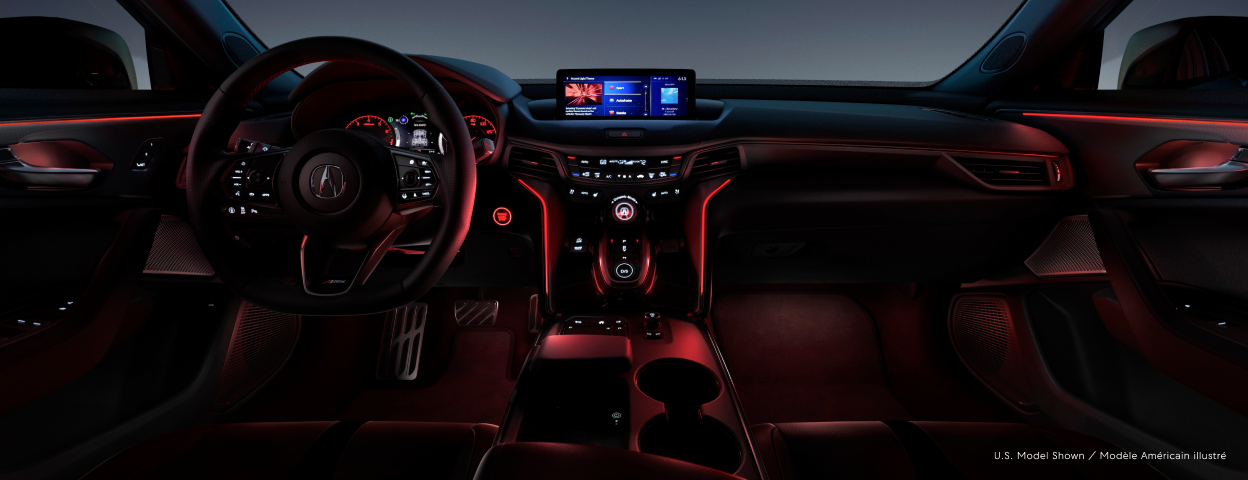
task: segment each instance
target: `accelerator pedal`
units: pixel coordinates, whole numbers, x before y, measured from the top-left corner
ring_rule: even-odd
[[[427,304],[421,303],[413,303],[387,312],[383,330],[379,357],[375,377],[380,380],[413,380],[417,378],[418,369],[426,322]]]
[[[489,326],[495,324],[499,307],[498,300],[462,300],[455,302],[455,316],[457,324],[461,326]]]

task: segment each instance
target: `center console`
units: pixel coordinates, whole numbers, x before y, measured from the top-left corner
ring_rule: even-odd
[[[666,457],[749,479],[763,479],[731,379],[703,320],[707,304],[704,218],[709,201],[740,168],[741,155],[737,145],[664,145],[660,133],[698,123],[692,70],[562,70],[559,75],[556,122],[592,134],[565,145],[525,137],[523,132],[510,136],[504,156],[509,170],[542,207],[545,321],[518,381],[498,438],[499,445],[578,445]],[[602,469],[626,468],[603,464]]]
[[[706,326],[681,313],[649,311],[560,317],[546,324],[518,382],[506,417],[500,427],[499,442],[549,442],[618,448],[681,460],[750,479],[762,479],[744,419],[729,376]]]

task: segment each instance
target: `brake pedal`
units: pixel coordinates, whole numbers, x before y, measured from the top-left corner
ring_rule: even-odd
[[[417,375],[426,322],[427,304],[421,303],[413,303],[387,312],[383,328],[380,352],[375,377],[380,380],[415,380]]]
[[[457,324],[461,326],[487,326],[495,324],[499,306],[498,300],[462,300],[455,302],[455,316]]]

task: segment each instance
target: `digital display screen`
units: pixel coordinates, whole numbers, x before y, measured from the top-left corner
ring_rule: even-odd
[[[693,70],[638,70],[560,70],[557,77],[559,81],[558,91],[560,95],[558,113],[559,119],[696,119],[695,98],[694,94],[695,78]]]

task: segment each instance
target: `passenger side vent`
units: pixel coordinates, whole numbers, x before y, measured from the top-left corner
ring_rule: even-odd
[[[959,164],[980,180],[990,185],[1003,186],[1050,186],[1044,163],[1036,162],[995,159],[953,157]]]
[[[699,153],[694,157],[690,175],[694,177],[707,177],[731,173],[740,170],[741,164],[740,150],[734,146],[726,148]]]
[[[558,177],[558,169],[555,162],[555,157],[552,153],[539,150],[517,147],[513,147],[510,151],[508,158],[508,165],[510,170],[516,173],[541,177]]]
[[[966,295],[956,298],[950,313],[949,328],[955,349],[964,364],[987,386],[1014,407],[1024,412],[1032,413],[1037,411],[1007,301],[1001,297],[993,295]]]

